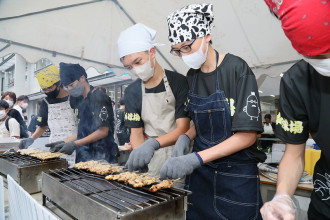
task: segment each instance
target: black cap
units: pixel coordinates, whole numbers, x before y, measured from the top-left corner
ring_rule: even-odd
[[[78,64],[70,64],[61,62],[59,65],[60,67],[60,78],[63,85],[64,86],[66,86],[70,84],[75,81],[80,79],[83,74],[87,79],[87,75],[86,72],[84,68]]]

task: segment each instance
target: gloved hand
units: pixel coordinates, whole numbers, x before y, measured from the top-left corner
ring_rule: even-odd
[[[175,144],[174,149],[172,153],[171,157],[176,157],[185,155],[189,153],[189,148],[190,142],[191,142],[189,137],[185,134],[182,134],[178,139]]]
[[[294,220],[295,218],[296,210],[296,206],[294,202],[288,194],[276,194],[272,200],[268,202],[265,203],[261,209],[262,218],[265,220],[274,220],[278,219],[289,220]]]
[[[34,140],[31,138],[25,138],[21,140],[18,146],[20,150],[21,149],[25,149],[27,148],[34,143]]]
[[[58,149],[59,149],[58,152],[64,153],[70,155],[76,150],[77,146],[74,142],[75,141],[72,141],[70,142],[59,144],[54,147],[56,151]]]
[[[154,139],[149,139],[146,141],[137,148],[132,151],[125,166],[127,167],[129,171],[141,170],[145,170],[147,165],[151,162],[150,161],[154,154],[154,151],[159,149],[160,145],[158,141]]]
[[[195,153],[191,153],[189,154],[177,157],[172,157],[167,160],[164,164],[160,171],[160,179],[172,179],[181,178],[192,173],[195,169],[200,167],[201,165],[200,161]]]
[[[55,146],[61,144],[66,143],[63,141],[56,141],[58,142],[54,142],[46,144],[45,143],[45,147],[49,147],[51,152],[57,152],[60,148],[59,149],[55,148]]]

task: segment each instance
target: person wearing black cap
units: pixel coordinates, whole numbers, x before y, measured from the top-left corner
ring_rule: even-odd
[[[84,68],[77,64],[60,63],[60,77],[61,81],[71,96],[76,97],[80,97],[82,98],[78,106],[78,117],[79,119],[77,139],[66,143],[62,143],[55,146],[54,151],[62,152],[70,155],[76,150],[76,162],[95,160],[104,160],[112,163],[117,162],[118,148],[114,140],[114,135],[113,126],[114,128],[113,114],[111,100],[106,94],[98,89],[94,90],[87,80],[87,75]]]
[[[257,150],[256,141],[257,133],[263,131],[262,126],[257,83],[254,74],[245,61],[239,57],[231,54],[218,53],[211,44],[212,37],[211,32],[214,20],[212,4],[192,4],[174,12],[167,17],[169,32],[169,39],[172,45],[171,53],[181,58],[190,69],[187,74],[189,89],[187,104],[185,110],[189,112],[194,124],[186,133],[188,141],[184,143],[176,143],[174,150],[179,152],[167,160],[161,169],[160,174],[160,179],[172,179],[181,178],[186,175],[186,188],[193,192],[188,197],[189,206],[186,219],[261,219],[260,209],[262,202],[257,164],[266,158],[265,154]],[[188,152],[190,140],[194,140],[193,153]]]
[[[20,138],[20,125],[16,120],[15,118],[12,118],[7,115],[9,110],[9,105],[6,101],[2,100],[0,100],[0,138],[7,138],[11,137]]]

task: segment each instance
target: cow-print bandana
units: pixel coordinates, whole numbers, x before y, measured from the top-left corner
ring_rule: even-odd
[[[214,18],[213,11],[213,4],[193,4],[184,7],[170,14],[167,18],[168,25],[169,29],[169,34],[168,38],[172,45],[173,45],[194,39],[200,38],[205,36],[211,33],[211,31],[214,26],[213,22]]]

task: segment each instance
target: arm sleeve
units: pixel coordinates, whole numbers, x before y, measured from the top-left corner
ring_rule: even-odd
[[[43,101],[40,106],[39,112],[37,116],[37,125],[41,127],[48,126],[48,107],[47,103],[43,100]]]
[[[97,90],[93,93],[93,97],[94,98],[90,99],[94,101],[93,107],[94,105],[94,119],[97,127],[109,127],[113,134],[114,122],[114,118],[112,106],[111,102],[111,98],[109,97],[104,93],[101,91]]]
[[[136,81],[128,87],[126,88],[125,93],[125,126],[129,127],[130,128],[139,128],[144,127],[144,124],[141,117],[142,101],[142,93],[140,84],[139,82],[141,81]]]
[[[189,117],[189,116],[188,112],[184,111],[185,105],[186,100],[187,102],[187,97],[189,89],[188,85],[187,78],[180,74],[176,73],[175,74],[172,81],[170,81],[171,83],[170,85],[174,95],[176,103],[175,104],[175,119],[187,117]]]
[[[8,123],[9,124],[9,128],[10,136],[11,137],[17,136],[20,137],[20,124],[15,120],[17,119],[11,118]]]
[[[252,71],[244,61],[242,66],[236,71],[242,71],[241,77],[237,80],[236,87],[236,95],[235,100],[229,99],[228,102],[231,109],[232,119],[232,132],[241,131],[256,131],[259,133],[263,132],[261,115],[260,102],[258,91],[257,83],[254,75]]]
[[[294,144],[300,144],[305,143],[308,138],[308,117],[303,103],[301,99],[297,94],[297,90],[293,79],[290,78],[289,74],[284,74],[280,84],[280,92],[279,111],[276,120],[275,135],[283,141],[287,143]]]

